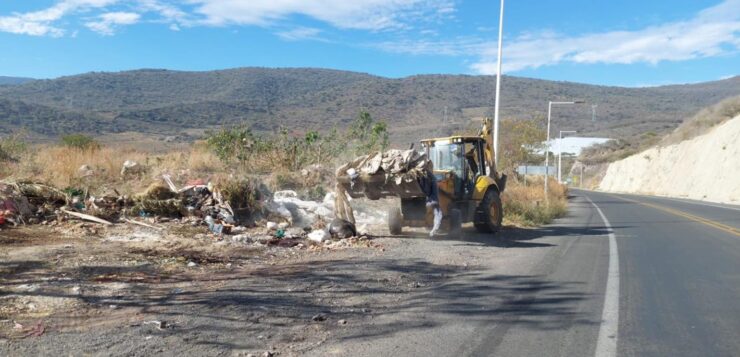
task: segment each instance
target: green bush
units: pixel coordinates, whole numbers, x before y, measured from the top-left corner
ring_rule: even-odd
[[[229,128],[223,128],[217,131],[210,131],[206,132],[206,142],[208,146],[222,162],[229,164],[235,162],[242,162],[247,160],[253,152],[254,147],[258,139],[253,133],[250,128],[240,127],[233,127]]]
[[[234,210],[243,211],[248,214],[258,211],[260,207],[261,194],[257,183],[251,180],[244,178],[240,179],[228,179],[217,182],[217,186],[224,198]]]
[[[61,144],[64,146],[75,148],[83,150],[96,150],[101,147],[100,143],[93,138],[89,136],[82,134],[69,134],[61,137]]]
[[[18,132],[10,135],[6,137],[0,137],[0,162],[5,161],[17,161],[19,156],[27,149],[27,145],[24,139],[24,133]]]
[[[206,132],[206,142],[208,146],[220,160],[228,165],[237,164],[242,168],[254,172],[271,172],[285,170],[294,172],[309,165],[330,163],[339,158],[346,159],[347,153],[358,155],[385,149],[389,146],[389,135],[386,123],[374,121],[368,112],[361,111],[348,130],[340,132],[337,128],[323,134],[313,129],[301,134],[281,127],[275,134],[259,135],[247,127],[226,127],[216,131]]]

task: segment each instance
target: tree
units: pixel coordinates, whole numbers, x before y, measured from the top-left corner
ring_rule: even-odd
[[[501,139],[499,149],[499,170],[514,170],[518,165],[530,163],[536,158],[542,156],[537,153],[545,148],[544,142],[546,139],[546,131],[542,120],[530,119],[525,120],[507,119],[503,119],[500,124]]]
[[[389,134],[387,129],[387,125],[384,121],[375,122],[369,112],[361,110],[350,128],[350,138],[356,142],[356,149],[358,154],[364,154],[370,151],[374,151],[385,150],[389,145]]]

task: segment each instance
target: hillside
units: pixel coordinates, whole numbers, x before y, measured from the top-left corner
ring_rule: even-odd
[[[35,80],[31,78],[18,77],[14,77],[0,76],[0,86],[5,85],[16,85],[21,84]]]
[[[0,132],[6,133],[18,128],[23,127],[31,129],[35,134],[48,135],[56,135],[60,133],[77,132],[83,131],[88,132],[99,133],[98,128],[110,127],[110,123],[105,121],[98,115],[61,110],[41,105],[14,100],[0,99]]]
[[[420,125],[425,127],[424,135],[445,134],[468,125],[471,117],[491,115],[495,78],[488,76],[445,75],[424,75],[393,79],[352,72],[320,69],[294,69],[240,68],[205,72],[186,72],[163,70],[141,70],[113,73],[90,73],[49,80],[39,80],[13,86],[0,86],[0,98],[14,105],[14,109],[2,113],[6,128],[27,127],[30,131],[50,135],[58,135],[72,129],[94,133],[133,131],[157,134],[177,133],[189,129],[202,129],[225,124],[247,123],[259,130],[272,130],[281,125],[304,128],[325,129],[351,121],[360,109],[366,109],[375,117],[390,122],[394,141],[418,140]],[[585,135],[631,138],[640,133],[664,134],[672,130],[686,117],[711,104],[740,93],[740,77],[698,84],[645,88],[607,87],[505,76],[503,80],[502,113],[503,117],[545,118],[548,100],[580,99],[598,104],[596,120],[591,122],[591,105],[559,107],[553,117],[553,130],[576,130]],[[30,112],[25,112],[20,103],[26,104]],[[447,122],[442,118],[447,107]]]
[[[601,190],[617,192],[637,193],[690,198],[717,202],[736,203],[740,202],[740,166],[737,159],[740,155],[740,114],[713,128],[706,133],[684,141],[665,146],[657,146],[622,160],[610,164],[599,186]]]

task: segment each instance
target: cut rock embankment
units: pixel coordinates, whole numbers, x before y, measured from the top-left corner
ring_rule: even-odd
[[[740,204],[740,116],[736,116],[703,135],[669,146],[655,147],[611,164],[599,186],[599,190],[615,192],[633,193],[688,198],[723,203]]]

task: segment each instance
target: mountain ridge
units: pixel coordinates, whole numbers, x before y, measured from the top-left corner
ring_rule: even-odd
[[[47,136],[61,135],[68,128],[99,134],[132,131],[156,134],[170,134],[189,129],[205,129],[225,125],[247,124],[258,130],[273,130],[281,126],[304,129],[327,129],[350,122],[360,110],[368,110],[375,118],[388,121],[395,141],[407,141],[416,138],[420,124],[431,134],[445,134],[468,126],[470,118],[492,115],[494,76],[434,74],[394,78],[387,78],[364,73],[318,68],[277,68],[245,67],[201,72],[146,69],[117,72],[93,72],[0,87],[0,98],[9,103],[26,103],[34,115],[13,110],[0,111],[1,129],[12,130],[24,127]],[[718,81],[692,84],[637,88],[606,86],[508,76],[502,78],[502,118],[545,118],[548,100],[582,100],[598,105],[595,121],[591,121],[591,105],[560,107],[553,114],[553,130],[577,130],[582,134],[625,138],[647,132],[665,133],[673,129],[685,118],[705,107],[730,96],[740,94],[740,76]],[[43,125],[56,120],[74,121],[68,125]]]

